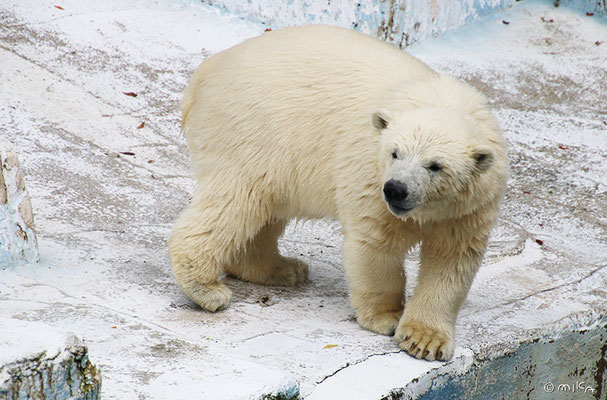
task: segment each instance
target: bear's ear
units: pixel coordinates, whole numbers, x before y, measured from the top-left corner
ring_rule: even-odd
[[[485,148],[479,148],[474,151],[472,156],[474,160],[476,170],[482,173],[489,169],[492,165],[494,161],[494,156],[493,152],[489,149]]]
[[[390,114],[387,110],[383,109],[378,109],[372,116],[372,123],[375,128],[379,131],[381,132],[382,130],[386,128],[391,119],[391,115]]]

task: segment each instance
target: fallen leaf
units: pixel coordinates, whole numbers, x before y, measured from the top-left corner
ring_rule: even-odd
[[[568,148],[568,146],[563,145],[559,145],[559,148],[563,150],[567,150]]]
[[[538,245],[543,245],[543,241],[539,239],[534,240],[536,241],[536,243],[540,244]]]
[[[116,326],[112,326],[112,329],[116,329],[118,327]]]
[[[548,20],[543,17],[541,17],[541,21],[547,23],[553,23],[554,21],[554,19],[550,19]]]
[[[532,192],[528,191],[523,191],[524,194],[529,194]]]
[[[338,347],[338,345],[334,344],[329,344],[325,346],[324,345],[323,349],[334,348],[334,347]]]
[[[56,8],[60,10],[64,10],[64,8],[60,6],[55,5],[55,9]]]
[[[123,94],[131,97],[137,97],[138,95],[136,93],[132,92],[123,92]]]
[[[588,16],[592,16],[595,14],[591,12],[587,12],[586,15]]]
[[[267,28],[263,31],[266,32],[272,31],[272,29],[271,28]]]
[[[138,129],[142,129],[145,125],[145,121],[141,123],[137,128]]]
[[[595,44],[596,45],[598,46],[602,44],[602,42],[598,41],[596,41]]]
[[[511,23],[509,21],[503,20],[502,23],[506,25],[509,25]]]
[[[120,152],[120,154],[131,156],[135,156],[135,153],[131,152]]]
[[[155,161],[153,160],[148,160],[147,162],[149,163],[153,163]]]

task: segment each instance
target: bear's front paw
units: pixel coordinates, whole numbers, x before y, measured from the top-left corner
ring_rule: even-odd
[[[395,338],[399,343],[399,347],[414,357],[431,361],[437,360],[446,361],[452,358],[454,350],[454,342],[450,333],[430,328],[420,323],[409,321],[400,324],[395,334]]]
[[[378,314],[358,314],[357,321],[361,327],[367,330],[384,335],[393,335],[402,314],[402,309],[401,311],[377,313]]]

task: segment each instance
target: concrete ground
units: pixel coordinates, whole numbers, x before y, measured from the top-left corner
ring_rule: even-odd
[[[340,254],[340,226],[334,221],[309,221],[291,225],[280,244],[284,255],[300,257],[311,265],[310,282],[298,288],[261,287],[226,278],[235,295],[230,309],[214,314],[203,312],[182,295],[170,272],[166,243],[173,221],[193,190],[184,138],[179,133],[178,100],[192,70],[209,55],[264,31],[262,27],[185,0],[23,1],[0,0],[0,135],[12,142],[19,154],[34,209],[42,262],[0,269],[0,317],[20,321],[37,321],[82,337],[103,378],[102,399],[259,398],[266,394],[300,395],[308,399],[347,398],[378,399],[398,389],[407,398],[416,398],[427,390],[435,377],[462,374],[481,360],[502,356],[535,339],[552,338],[569,331],[604,324],[607,313],[607,26],[605,20],[547,2],[520,2],[514,9],[488,17],[464,29],[408,49],[435,69],[461,77],[488,95],[510,147],[512,174],[499,225],[491,240],[487,255],[458,319],[456,355],[451,363],[418,361],[399,351],[393,339],[359,329],[349,304]],[[415,254],[406,264],[411,290],[416,280]],[[602,376],[587,384],[597,391],[604,382]]]

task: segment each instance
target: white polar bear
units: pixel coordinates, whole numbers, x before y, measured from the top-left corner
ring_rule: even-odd
[[[344,232],[343,261],[350,288],[351,303],[363,328],[383,334],[394,334],[401,348],[417,358],[447,360],[453,355],[456,317],[480,264],[504,193],[508,170],[506,146],[484,97],[466,84],[431,70],[423,63],[392,46],[353,31],[328,26],[314,25],[269,32],[219,53],[204,62],[193,75],[182,102],[184,128],[199,184],[191,201],[176,222],[168,245],[174,274],[185,295],[205,309],[213,312],[228,306],[232,292],[218,279],[223,272],[250,282],[272,285],[294,285],[307,279],[308,267],[303,262],[279,255],[276,243],[290,218],[337,218]],[[421,242],[419,282],[405,308],[403,260],[409,249]]]

